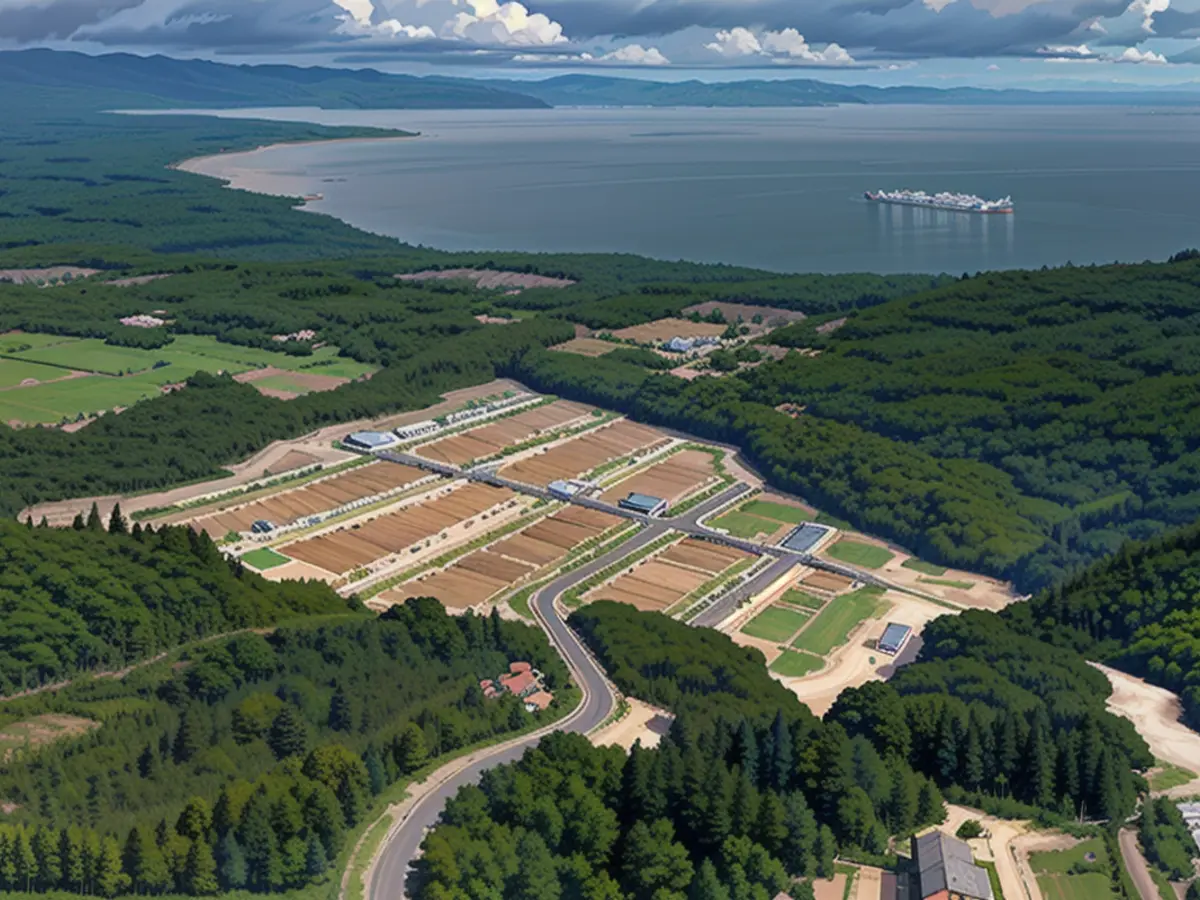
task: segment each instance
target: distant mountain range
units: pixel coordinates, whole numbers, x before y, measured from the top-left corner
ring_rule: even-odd
[[[557,106],[698,107],[806,107],[842,104],[895,105],[1123,105],[1200,106],[1200,91],[1043,91],[955,88],[846,86],[812,79],[754,80],[712,83],[698,81],[668,82],[576,74],[535,81],[499,80],[384,74],[370,69],[307,68],[285,65],[235,65],[157,56],[143,57],[127,54],[93,56],[72,52],[38,49],[0,52],[0,83],[10,90],[30,92],[78,107],[182,106],[204,108],[263,106],[314,106],[326,108],[495,109],[544,108]]]

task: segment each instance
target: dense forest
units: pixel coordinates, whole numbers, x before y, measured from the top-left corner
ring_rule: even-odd
[[[1192,525],[1147,542],[1126,544],[1113,556],[1089,568],[1076,577],[1035,596],[1029,604],[1016,605],[1004,613],[1017,628],[1107,662],[1181,695],[1188,724],[1200,730],[1200,525]]]
[[[273,583],[226,560],[205,533],[182,527],[164,527],[157,531],[135,525],[133,534],[124,534],[124,523],[118,512],[108,533],[97,511],[80,530],[27,527],[0,519],[0,695],[94,671],[112,670],[187,642],[234,630],[267,626],[287,617],[348,612],[347,603],[322,584],[303,582]]]
[[[567,687],[566,668],[538,629],[497,618],[450,617],[436,600],[420,598],[377,618],[346,618],[331,624],[281,628],[265,636],[253,632],[206,645],[175,666],[165,662],[137,670],[120,680],[97,680],[3,705],[0,715],[6,724],[48,715],[101,721],[103,725],[72,741],[44,747],[34,754],[11,750],[0,764],[0,795],[9,810],[0,831],[0,881],[6,888],[102,895],[158,893],[208,894],[239,889],[269,893],[320,881],[343,850],[348,831],[364,823],[378,793],[443,754],[529,726],[535,720],[514,697],[485,700],[477,681],[506,670],[512,660],[532,661],[556,690]]]
[[[449,804],[441,824],[428,835],[416,874],[419,900],[469,896],[554,900],[578,896],[603,900],[769,900],[785,888],[796,898],[811,897],[811,885],[793,879],[832,875],[834,854],[884,854],[889,836],[944,818],[941,795],[931,780],[913,771],[898,754],[878,752],[864,736],[851,736],[838,724],[824,725],[767,674],[760,655],[736,646],[726,636],[603,600],[574,613],[571,620],[623,691],[648,691],[678,714],[670,731],[653,751],[637,747],[629,757],[616,748],[594,748],[581,736],[551,735],[516,763],[489,771],[479,786],[463,788]]]

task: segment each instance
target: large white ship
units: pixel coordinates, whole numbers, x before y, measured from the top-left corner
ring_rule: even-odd
[[[865,199],[872,202],[922,207],[959,212],[994,214],[1013,214],[1014,205],[1010,197],[992,201],[974,195],[949,192],[943,192],[931,195],[923,191],[892,191],[864,192]]]

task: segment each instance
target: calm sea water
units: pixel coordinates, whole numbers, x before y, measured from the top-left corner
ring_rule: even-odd
[[[237,116],[300,119],[322,123],[391,126],[422,132],[419,139],[281,147],[202,162],[197,170],[234,180],[234,185],[274,193],[325,195],[310,207],[368,230],[418,244],[453,250],[624,251],[664,258],[738,264],[782,271],[963,271],[1162,258],[1200,242],[1200,114],[1127,108],[843,108],[783,110],[591,110],[414,112],[410,111],[240,111]],[[1014,197],[1016,215],[994,217],[872,205],[862,201],[863,190],[907,188]]]

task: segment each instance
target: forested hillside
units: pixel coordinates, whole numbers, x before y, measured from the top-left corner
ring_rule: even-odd
[[[1124,545],[1119,552],[1062,584],[1035,596],[1029,604],[1016,606],[1004,614],[1015,626],[1059,645],[1070,646],[1181,695],[1188,723],[1200,731],[1200,526],[1193,525],[1147,542]]]
[[[441,824],[427,836],[417,871],[417,897],[424,900],[454,896],[675,900],[685,897],[769,898],[786,889],[796,898],[812,897],[809,884],[790,885],[792,877],[831,875],[835,853],[885,853],[888,833],[902,833],[945,816],[937,788],[896,755],[877,752],[865,737],[851,737],[838,725],[823,725],[768,675],[759,654],[737,647],[725,636],[602,600],[573,614],[572,621],[623,690],[647,689],[647,677],[679,717],[656,750],[635,749],[629,757],[616,748],[593,748],[582,736],[549,736],[519,762],[490,771],[479,786],[463,788],[449,804]]]
[[[382,616],[240,636],[196,650],[182,665],[156,664],[118,680],[98,680],[55,694],[8,702],[0,710],[5,724],[47,714],[79,716],[104,723],[85,737],[28,754],[11,750],[0,764],[0,795],[7,808],[0,830],[0,884],[9,889],[100,895],[166,893],[203,895],[232,890],[276,892],[338,877],[330,868],[342,856],[349,830],[361,826],[381,791],[438,756],[528,726],[535,721],[514,697],[485,701],[477,681],[506,670],[510,660],[532,661],[557,690],[567,686],[567,670],[538,629],[493,618],[449,617],[435,599],[414,600]]]
[[[322,584],[303,582],[272,583],[227,561],[206,534],[181,527],[165,527],[157,531],[135,527],[135,534],[105,532],[97,515],[84,530],[32,528],[0,520],[0,695],[93,671],[114,669],[183,643],[233,630],[266,626],[288,617],[348,612],[347,603]]]

